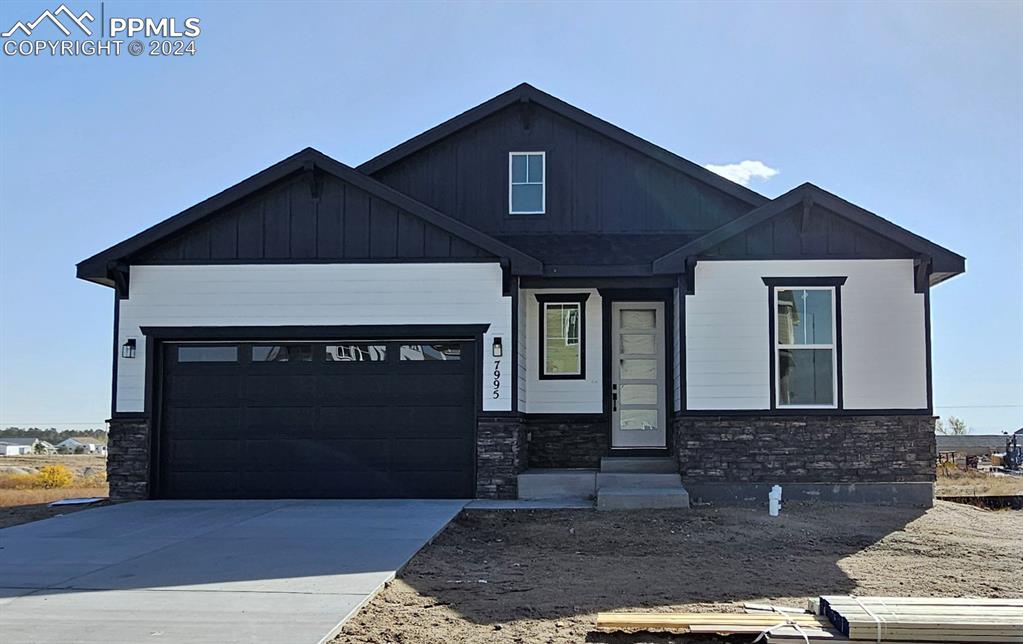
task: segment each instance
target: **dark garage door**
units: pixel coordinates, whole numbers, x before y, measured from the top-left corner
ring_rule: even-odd
[[[163,379],[160,397],[162,423],[159,430],[159,496],[166,498],[466,498],[474,496],[475,370],[473,341],[402,341],[375,341],[211,343],[164,343],[163,348]]]

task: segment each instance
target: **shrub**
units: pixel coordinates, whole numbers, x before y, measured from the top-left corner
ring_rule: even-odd
[[[71,470],[65,466],[57,464],[43,466],[38,473],[38,478],[43,488],[60,488],[67,487],[73,483],[74,476]]]

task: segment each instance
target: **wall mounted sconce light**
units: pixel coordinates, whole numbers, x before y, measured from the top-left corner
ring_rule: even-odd
[[[493,337],[492,354],[493,357],[502,357],[503,354],[502,339],[501,337]]]
[[[121,346],[121,357],[124,358],[131,359],[135,358],[136,354],[136,338],[130,338]]]

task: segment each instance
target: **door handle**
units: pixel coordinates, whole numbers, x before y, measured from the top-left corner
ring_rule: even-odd
[[[612,402],[612,411],[615,412],[617,411],[618,399],[618,384],[612,384],[612,392],[611,396]]]

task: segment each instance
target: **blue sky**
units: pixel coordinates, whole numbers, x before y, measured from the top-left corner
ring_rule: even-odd
[[[200,17],[202,28],[194,58],[1,58],[0,65],[0,425],[101,426],[109,411],[112,291],[74,278],[75,263],[310,145],[352,166],[524,80],[702,165],[758,161],[778,173],[767,180],[753,177],[750,186],[771,197],[809,180],[967,257],[968,273],[936,288],[932,297],[935,406],[938,414],[963,416],[977,432],[1023,427],[1023,3],[880,3],[430,4],[297,2],[149,3],[111,1],[105,15]],[[8,2],[0,4],[0,31],[60,3]],[[99,2],[69,2],[71,10],[99,12]]]

